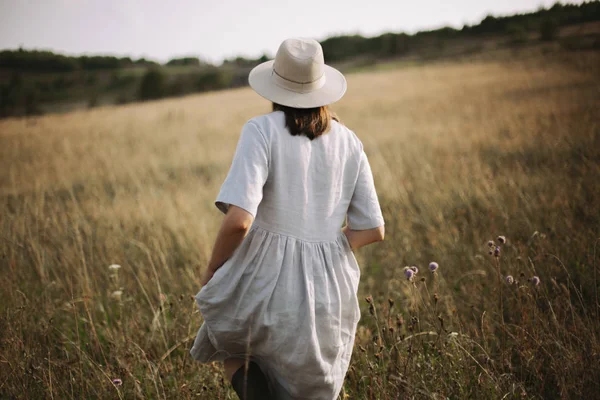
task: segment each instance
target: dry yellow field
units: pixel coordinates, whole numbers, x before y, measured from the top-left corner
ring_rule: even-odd
[[[332,108],[362,140],[371,163],[386,222],[386,241],[357,253],[363,269],[361,294],[374,296],[365,306],[344,396],[357,399],[440,398],[577,398],[600,392],[599,256],[596,248],[600,237],[600,88],[598,51],[555,55],[521,55],[501,60],[443,63],[348,75],[348,95]],[[199,288],[200,269],[206,264],[221,216],[212,203],[228,170],[242,124],[255,115],[268,112],[270,105],[247,88],[168,100],[35,118],[0,120],[0,398],[235,398],[222,379],[217,365],[201,366],[191,362],[186,352],[201,321],[191,298]],[[509,237],[498,258],[488,255],[487,241],[501,235]],[[419,265],[423,278],[407,283],[401,271],[405,265]],[[441,264],[435,275],[425,271],[430,260]],[[503,279],[510,274],[520,283],[507,286]],[[534,275],[542,280],[538,287],[527,281]]]

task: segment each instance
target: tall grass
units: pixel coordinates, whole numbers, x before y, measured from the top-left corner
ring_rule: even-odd
[[[357,399],[440,398],[597,398],[600,391],[600,305],[598,299],[600,216],[600,158],[598,54],[591,51],[558,55],[521,55],[517,58],[431,65],[349,76],[349,93],[334,109],[362,140],[371,162],[386,221],[386,242],[357,252],[363,268],[361,291],[363,314],[357,334],[354,354],[342,397]],[[269,105],[247,89],[142,104],[101,108],[72,114],[0,121],[0,398],[184,398],[235,399],[218,365],[197,365],[187,352],[201,320],[192,298],[199,288],[200,271],[207,262],[220,217],[212,202],[228,169],[242,123],[254,115],[268,111]],[[488,242],[500,235],[507,236],[498,257],[489,254]],[[420,272],[407,280],[404,267],[416,265]],[[435,274],[427,269],[431,260],[440,263]],[[518,282],[508,285],[508,274]]]

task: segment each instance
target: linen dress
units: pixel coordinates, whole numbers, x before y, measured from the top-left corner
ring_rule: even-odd
[[[352,131],[333,120],[330,131],[311,141],[306,136],[292,136],[287,129],[283,112],[279,111],[251,119],[243,128],[229,173],[216,200],[217,207],[225,213],[230,204],[242,208],[255,217],[248,234],[230,258],[195,297],[204,320],[191,350],[192,357],[202,363],[248,354],[263,370],[277,399],[336,399],[341,389],[352,352],[356,328],[360,315],[357,293],[360,271],[345,235],[340,231],[346,219],[351,229],[364,230],[378,227],[384,224],[369,164],[360,141]]]

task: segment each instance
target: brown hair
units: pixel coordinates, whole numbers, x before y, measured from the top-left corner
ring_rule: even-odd
[[[295,108],[284,106],[273,102],[273,111],[283,111],[285,115],[286,126],[293,136],[300,135],[305,135],[311,140],[325,133],[329,130],[332,119],[339,122],[337,115],[326,106],[304,109]]]

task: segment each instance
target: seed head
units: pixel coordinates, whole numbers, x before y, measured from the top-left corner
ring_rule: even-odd
[[[431,262],[429,265],[429,269],[432,273],[436,272],[439,267],[438,263],[436,262]]]
[[[121,268],[122,267],[118,264],[113,264],[109,266],[109,269],[115,271]]]
[[[394,305],[394,300],[392,298],[388,298],[388,302],[390,307],[390,310]]]
[[[368,304],[371,304],[373,300],[373,299],[371,295],[370,295],[365,298],[365,299]]]
[[[494,247],[494,242],[491,240],[489,240],[488,243],[488,247]]]
[[[531,283],[535,286],[538,286],[541,282],[540,278],[538,276],[534,276],[530,279]]]
[[[419,270],[417,266],[415,265],[411,266],[410,269],[415,273],[413,274],[418,274]]]
[[[512,285],[514,283],[514,279],[512,275],[507,275],[505,279],[507,284],[510,285]]]
[[[407,267],[404,271],[405,276],[407,280],[412,281],[413,277],[414,277],[415,273],[412,269]]]
[[[497,240],[502,244],[505,244],[506,242],[506,240],[505,236],[498,236]]]
[[[114,300],[120,301],[122,297],[123,292],[120,290],[116,290],[111,293],[111,298],[116,299]]]
[[[494,251],[494,255],[495,257],[499,257],[500,255],[500,246],[496,246],[495,250]]]

